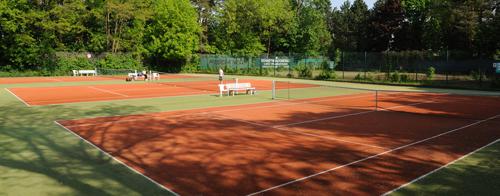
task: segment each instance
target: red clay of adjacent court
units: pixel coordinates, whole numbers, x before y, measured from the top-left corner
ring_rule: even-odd
[[[373,97],[356,95],[253,104],[128,116],[59,121],[59,123],[131,167],[166,187],[182,195],[243,195],[255,193],[270,195],[373,195],[382,194],[446,164],[472,151],[500,138],[499,125],[500,97],[456,96],[412,93],[411,95],[398,94],[398,99],[387,95],[380,95],[379,111],[373,110]],[[355,104],[354,108],[347,107]]]
[[[118,100],[128,99],[176,96],[207,94],[218,94],[218,81],[211,81],[174,82],[147,82],[124,84],[98,85],[86,86],[72,86],[50,87],[22,88],[10,88],[9,90],[26,103],[30,105],[45,105],[95,101]],[[263,90],[271,90],[272,86],[271,81],[259,80],[240,80],[240,82],[250,82],[258,91]],[[315,85],[307,84],[294,84],[289,87],[294,88],[311,87]]]
[[[62,82],[70,82],[89,81],[99,81],[114,80],[118,80],[118,78],[105,77],[91,76],[73,77],[67,76],[63,76],[61,77],[8,77],[4,77],[0,78],[0,84],[12,84],[33,83],[41,83]]]
[[[70,76],[61,76],[57,77],[0,77],[0,84],[11,84],[34,83],[41,83],[62,82],[74,82],[93,81],[97,81],[120,80],[125,80],[126,76]],[[196,77],[196,76],[176,74],[162,74],[160,79],[167,79],[188,78]]]

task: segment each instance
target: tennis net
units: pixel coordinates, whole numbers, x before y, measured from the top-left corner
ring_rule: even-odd
[[[175,81],[171,82],[159,81],[151,81],[155,84],[172,87],[177,87],[188,88],[190,89],[204,91],[213,93],[217,93],[219,89],[218,90],[218,86],[220,82],[216,80],[202,80],[200,81],[196,80],[192,81],[189,80],[185,81]],[[227,79],[223,81],[225,82],[223,83],[233,83],[237,82],[233,79]]]
[[[273,84],[272,98],[276,100],[284,100],[292,102],[299,102],[307,104],[323,105],[329,107],[359,109],[387,112],[395,112],[415,115],[419,115],[476,120],[482,120],[498,114],[500,110],[500,96],[483,96],[458,94],[426,89],[419,91],[409,91],[389,90],[369,89],[345,87],[323,85],[319,85],[302,88],[293,88],[295,83],[275,81]]]
[[[137,70],[131,69],[108,69],[98,68],[97,71],[97,75],[103,77],[107,77],[121,79],[125,79],[128,75],[130,73],[137,73]]]

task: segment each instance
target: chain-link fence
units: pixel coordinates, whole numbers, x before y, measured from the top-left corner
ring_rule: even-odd
[[[200,55],[200,62],[199,69],[201,72],[212,73],[217,73],[218,68],[222,68],[226,73],[233,74],[256,75],[265,76],[288,77],[293,77],[310,78],[315,76],[315,73],[319,70],[323,70],[325,66],[333,70],[335,66],[335,61],[330,61],[327,57],[321,56],[311,56],[296,54],[290,54],[288,55],[263,55],[255,57],[244,57],[225,55]]]
[[[408,83],[424,84],[428,85],[472,88],[479,87],[493,87],[498,86],[499,75],[495,72],[493,65],[496,61],[493,59],[473,57],[464,52],[452,51],[437,52],[421,51],[406,51],[402,52],[340,52],[341,59],[336,70],[338,74],[338,79],[371,82]]]
[[[208,73],[216,73],[220,67],[228,74],[234,74],[268,76],[297,78],[328,79],[374,83],[391,83],[450,87],[469,88],[499,88],[500,84],[499,74],[495,72],[493,65],[497,60],[490,58],[479,58],[465,52],[455,51],[432,52],[428,51],[406,51],[400,52],[390,51],[388,52],[338,52],[334,60],[324,56],[310,56],[299,54],[277,55],[262,55],[257,57],[222,55],[200,55],[200,63],[197,71]]]

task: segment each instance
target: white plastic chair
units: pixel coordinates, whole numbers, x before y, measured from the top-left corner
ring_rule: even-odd
[[[222,84],[217,85],[219,86],[219,96],[221,97],[223,96],[223,92],[227,92],[229,96],[229,91],[226,87],[226,85]]]

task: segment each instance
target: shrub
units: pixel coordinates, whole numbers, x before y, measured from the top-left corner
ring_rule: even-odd
[[[321,73],[314,78],[318,80],[322,80],[335,79],[336,77],[336,76],[334,72],[326,71],[328,70],[324,70],[320,72]]]
[[[431,80],[433,79],[435,75],[435,71],[436,71],[434,67],[432,66],[431,66],[427,68],[426,74],[427,80]]]
[[[476,81],[485,80],[487,79],[486,75],[483,73],[478,72],[473,70],[470,74],[472,79]]]
[[[104,58],[97,60],[97,67],[101,68],[110,69],[137,69],[139,70],[144,68],[144,67],[140,60],[134,58],[132,54],[122,54],[118,53],[114,54],[113,53],[109,53],[104,56]]]
[[[354,80],[363,80],[363,79],[360,74],[359,72],[355,77]]]
[[[312,71],[311,67],[308,66],[304,64],[300,64],[294,69],[298,72],[298,76],[302,78],[311,78],[312,76]]]
[[[199,66],[196,64],[190,63],[192,64],[187,64],[182,66],[181,68],[181,72],[188,73],[193,73],[198,72],[198,70]]]
[[[410,78],[408,74],[403,73],[403,74],[400,75],[400,81],[404,83],[410,82]]]
[[[398,71],[395,71],[395,72],[391,74],[390,79],[391,82],[395,82],[397,83],[401,82],[401,77]]]

